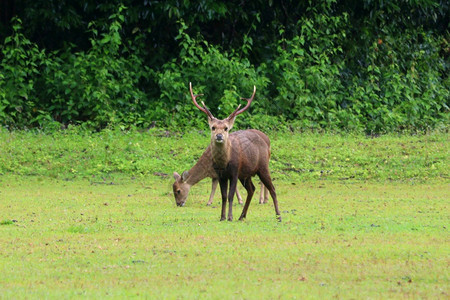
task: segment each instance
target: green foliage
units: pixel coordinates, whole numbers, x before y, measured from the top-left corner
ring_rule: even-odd
[[[359,120],[359,124],[365,124],[366,132],[384,132],[415,129],[426,130],[436,127],[439,123],[448,124],[448,101],[450,97],[448,86],[450,79],[441,77],[448,67],[443,59],[439,57],[439,52],[438,40],[429,33],[420,28],[413,30],[408,30],[396,35],[393,30],[387,30],[386,37],[379,38],[370,45],[366,60],[367,67],[361,68],[359,76],[353,78],[353,82],[349,89],[348,101],[353,113]]]
[[[119,33],[124,17],[122,13],[125,7],[120,7],[117,14],[113,14],[110,18],[111,22],[108,32],[99,35],[94,23],[90,23],[90,31],[93,36],[91,40],[92,48],[87,53],[81,52],[74,54],[67,52],[60,57],[55,54],[45,70],[46,74],[45,81],[46,88],[44,96],[50,100],[46,103],[47,109],[53,119],[65,124],[83,121],[92,122],[95,127],[104,127],[109,124],[142,124],[143,120],[142,116],[147,108],[145,93],[140,89],[140,82],[148,78],[150,73],[148,68],[144,66],[137,53],[133,53],[123,45],[121,37]]]
[[[3,58],[0,63],[0,123],[13,125],[17,127],[27,126],[34,117],[38,108],[38,96],[36,92],[36,83],[40,73],[40,68],[45,58],[45,53],[38,49],[37,45],[31,42],[21,33],[22,23],[20,19],[13,19],[13,34],[5,39],[1,52]]]
[[[18,10],[29,26],[23,28],[21,19],[14,18],[8,37],[0,26],[0,33],[5,37],[0,56],[0,124],[13,128],[38,127],[49,131],[75,123],[98,130],[107,127],[163,127],[173,129],[206,128],[205,116],[192,105],[188,90],[189,81],[193,83],[195,93],[203,93],[205,103],[216,117],[224,118],[242,102],[238,97],[248,97],[256,84],[257,90],[256,98],[248,113],[236,119],[236,128],[307,130],[355,131],[370,134],[393,132],[416,132],[447,128],[449,123],[449,47],[446,14],[448,4],[441,1],[344,1],[332,0],[306,3],[295,1],[254,1],[236,4],[232,1],[147,1],[143,4],[128,0],[121,4],[117,1],[95,3],[83,0],[79,5],[62,2],[60,6],[39,1],[18,4]]]
[[[297,25],[300,29],[300,34],[289,40],[283,38],[278,42],[277,54],[267,75],[273,77],[272,81],[276,88],[277,92],[270,104],[273,105],[268,109],[279,112],[295,125],[301,128],[322,128],[341,127],[341,121],[338,117],[341,107],[343,87],[340,78],[344,63],[339,57],[342,52],[341,44],[345,37],[345,26],[347,18],[345,14],[341,16],[332,16],[328,13],[315,14],[313,19],[305,18],[299,21]],[[280,30],[280,36],[284,36],[284,30]]]
[[[214,116],[218,118],[224,118],[234,111],[239,104],[239,97],[250,97],[255,84],[258,88],[258,100],[253,103],[257,105],[264,96],[264,91],[269,81],[246,59],[240,58],[237,53],[223,53],[218,47],[209,44],[200,37],[196,39],[191,38],[186,32],[187,26],[181,21],[178,38],[181,48],[179,60],[174,60],[164,65],[162,71],[158,75],[158,82],[161,92],[160,101],[154,114],[164,114],[164,119],[168,118],[166,125],[204,127],[206,117],[193,105],[188,89],[188,83],[192,81],[194,93],[199,94],[204,94],[203,100]],[[245,119],[239,118],[236,124],[245,123]]]
[[[39,125],[46,128],[56,121],[65,124],[86,122],[96,128],[102,128],[111,124],[141,125],[146,126],[144,115],[148,108],[147,98],[141,86],[146,83],[152,73],[139,57],[142,51],[133,51],[133,46],[123,45],[120,33],[124,7],[120,7],[117,13],[112,15],[108,32],[99,35],[94,23],[89,24],[92,35],[91,48],[88,52],[77,52],[73,55],[69,50],[63,53],[55,52],[46,55],[21,34],[20,20],[16,20],[14,35],[6,39],[3,51],[4,58],[0,66],[2,70],[0,81],[1,91],[0,121],[4,124],[19,127]],[[139,44],[139,35],[135,41]]]

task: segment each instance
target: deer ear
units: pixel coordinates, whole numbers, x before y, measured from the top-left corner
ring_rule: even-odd
[[[234,124],[235,118],[236,117],[231,117],[233,118],[227,119],[228,123],[228,131],[232,129]]]
[[[187,179],[189,175],[188,171],[184,171],[181,176],[183,182],[185,182]]]
[[[174,179],[178,181],[181,176],[176,172],[174,172],[173,175]]]

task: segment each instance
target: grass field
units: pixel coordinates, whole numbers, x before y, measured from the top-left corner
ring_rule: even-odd
[[[355,137],[297,136],[283,135],[273,138],[274,161],[272,165],[283,221],[277,223],[272,203],[261,205],[254,198],[245,221],[219,222],[220,211],[218,194],[212,207],[206,206],[211,181],[206,180],[193,187],[185,208],[176,207],[171,191],[172,178],[162,174],[174,169],[179,172],[187,168],[195,159],[183,163],[180,157],[198,157],[205,138],[185,137],[172,139],[165,145],[166,137],[155,137],[162,161],[166,160],[164,155],[178,145],[180,156],[169,155],[176,161],[160,169],[152,167],[145,175],[127,170],[96,174],[88,168],[115,168],[125,162],[129,153],[140,155],[136,147],[116,155],[120,145],[145,146],[138,134],[111,139],[112,143],[105,150],[104,135],[75,139],[79,135],[58,139],[53,136],[2,132],[2,155],[11,155],[20,172],[2,169],[0,183],[0,298],[70,298],[85,296],[90,298],[123,297],[182,299],[202,298],[225,299],[355,298],[360,299],[412,298],[449,299],[449,222],[448,139],[446,135],[414,137],[388,137],[377,139]],[[65,154],[71,143],[74,150],[69,158]],[[242,208],[236,203],[234,215],[239,215]],[[155,164],[150,157],[143,165]],[[85,147],[84,143],[92,143],[92,148]],[[91,159],[78,160],[83,155]],[[392,164],[398,167],[389,171]]]

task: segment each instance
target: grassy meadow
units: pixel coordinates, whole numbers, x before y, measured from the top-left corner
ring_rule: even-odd
[[[258,299],[361,298],[365,299],[408,298],[448,299],[449,295],[449,186],[448,175],[449,144],[446,132],[424,135],[388,135],[375,138],[357,135],[272,133],[272,170],[283,220],[277,223],[272,203],[259,205],[256,194],[245,221],[219,222],[220,202],[218,193],[212,207],[206,207],[211,181],[206,179],[193,187],[185,208],[176,207],[171,193],[172,171],[184,171],[194,164],[208,143],[207,134],[195,132],[182,135],[159,131],[141,133],[108,131],[90,134],[74,129],[50,134],[31,132],[0,132],[0,299],[89,297],[187,299],[197,298]],[[234,215],[240,215],[242,206],[235,203]]]

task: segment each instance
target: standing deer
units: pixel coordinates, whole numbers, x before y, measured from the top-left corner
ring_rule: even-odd
[[[198,161],[189,171],[184,171],[181,176],[176,172],[173,173],[175,181],[173,185],[173,191],[176,203],[179,206],[184,206],[188,196],[191,187],[208,176],[212,178],[212,190],[207,205],[212,205],[213,199],[219,180],[213,166],[210,145],[202,155]],[[267,188],[261,183],[260,203],[267,203],[268,197]],[[240,204],[244,203],[236,187],[236,195]]]
[[[195,106],[208,116],[208,121],[211,131],[211,141],[210,145],[213,167],[218,177],[221,190],[222,202],[221,221],[226,219],[226,209],[227,197],[229,202],[228,215],[228,220],[233,221],[232,206],[233,198],[236,189],[238,178],[247,191],[247,198],[241,215],[239,220],[246,218],[248,208],[255,190],[251,177],[257,175],[269,191],[272,197],[277,218],[281,221],[276,192],[271,180],[269,168],[270,148],[270,142],[268,137],[263,133],[254,129],[238,131],[230,135],[229,132],[233,126],[236,116],[247,110],[254,98],[256,91],[256,85],[251,98],[245,99],[247,103],[245,107],[241,109],[239,104],[238,108],[225,119],[221,120],[214,117],[202,101],[203,107],[198,104],[196,100],[199,95],[194,95],[191,82],[189,85],[191,97]]]

